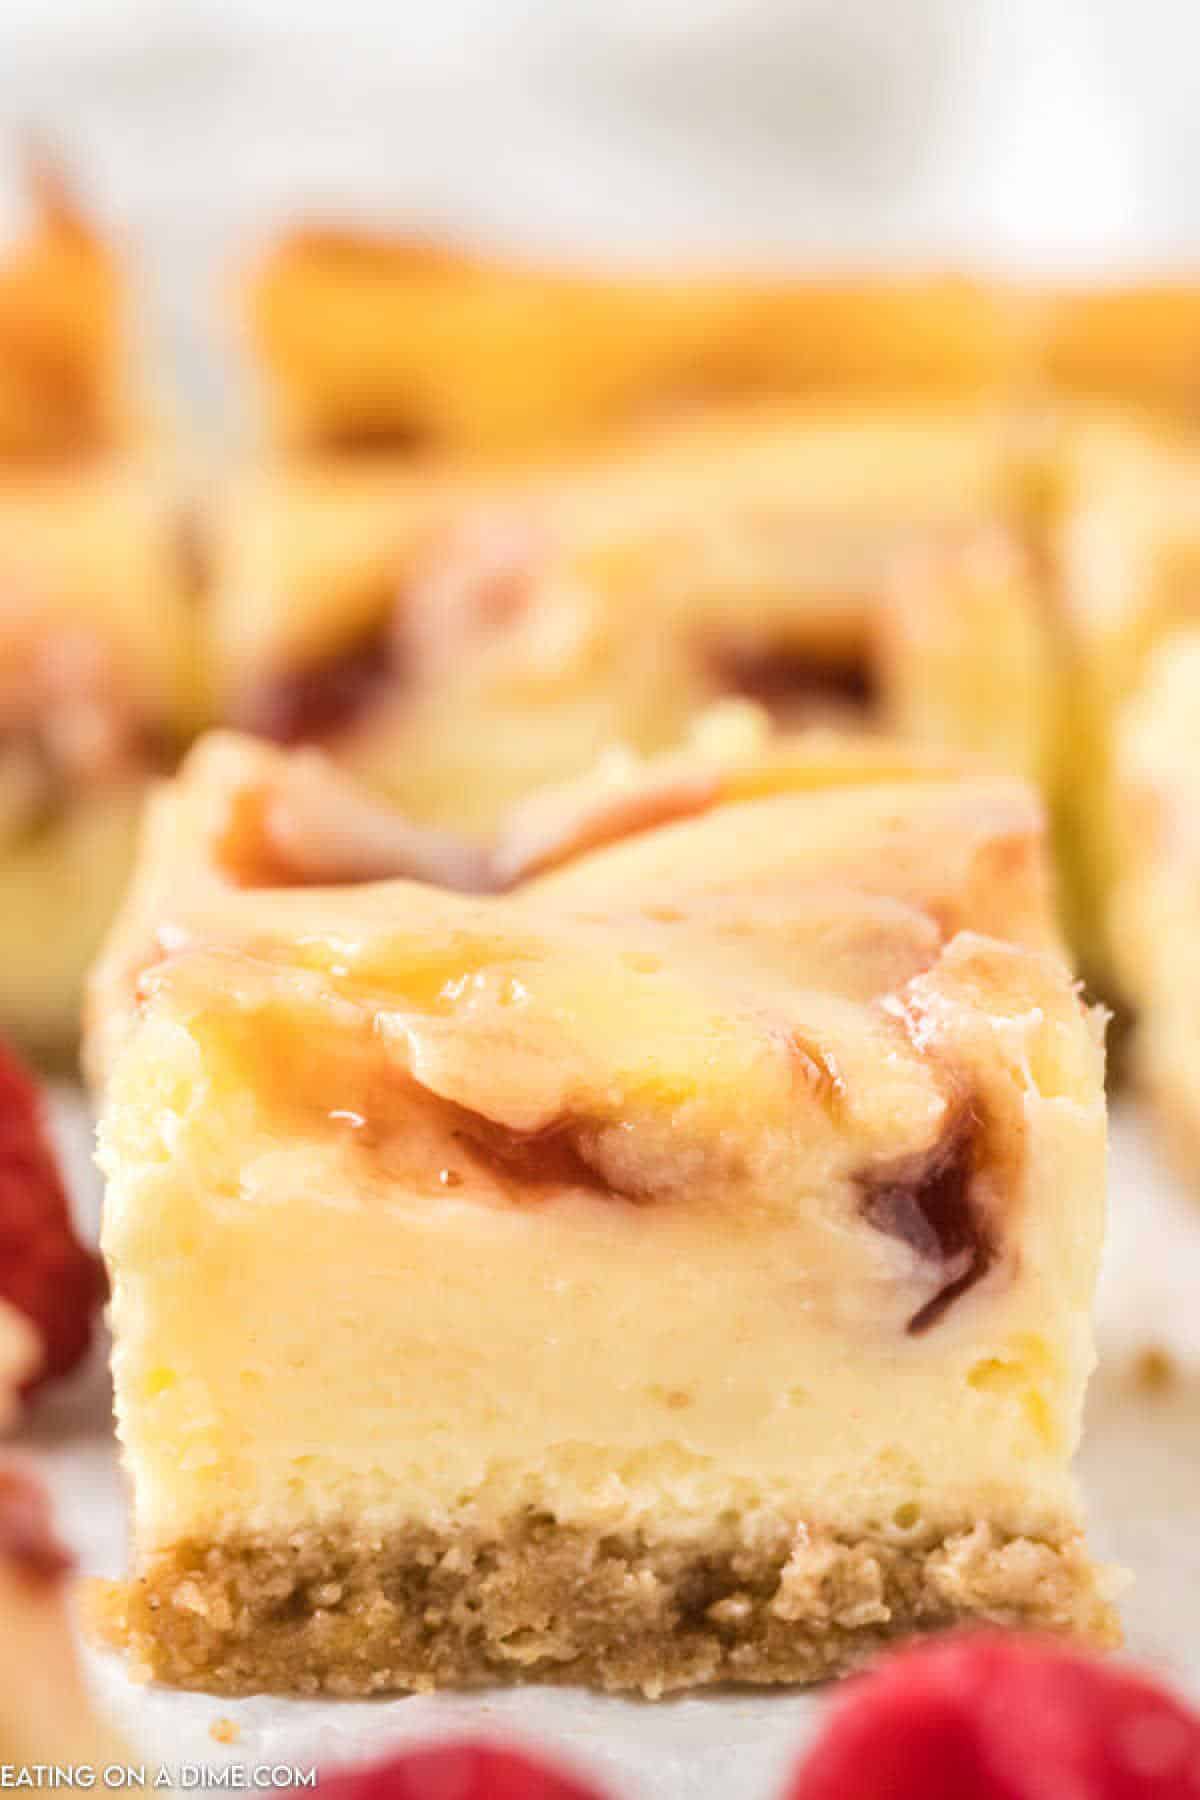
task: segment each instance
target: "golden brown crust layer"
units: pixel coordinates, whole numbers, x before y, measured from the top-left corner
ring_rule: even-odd
[[[127,1649],[137,1673],[184,1687],[231,1694],[253,1691],[354,1694],[486,1685],[515,1680],[589,1684],[657,1697],[669,1691],[716,1683],[810,1683],[844,1672],[893,1639],[976,1621],[1062,1633],[1107,1647],[1120,1638],[1102,1574],[1089,1561],[1080,1536],[1016,1537],[982,1520],[944,1532],[923,1526],[852,1538],[783,1524],[734,1544],[725,1531],[707,1541],[662,1544],[572,1527],[529,1514],[500,1536],[414,1526],[383,1539],[358,1538],[350,1529],[177,1546],[154,1557],[136,1581],[99,1590],[92,1613],[98,1635]]]

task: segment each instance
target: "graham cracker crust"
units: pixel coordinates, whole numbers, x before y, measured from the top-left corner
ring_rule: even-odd
[[[97,1584],[91,1615],[96,1634],[128,1651],[136,1675],[210,1693],[370,1694],[534,1680],[638,1691],[648,1697],[714,1683],[812,1683],[854,1668],[890,1640],[975,1621],[1063,1633],[1102,1647],[1120,1641],[1103,1571],[1096,1570],[1077,1534],[1055,1540],[1006,1534],[985,1521],[939,1535],[927,1530],[849,1539],[788,1524],[734,1543],[726,1529],[704,1543],[651,1543],[632,1536],[604,1535],[533,1515],[514,1520],[503,1535],[412,1527],[373,1541],[347,1531],[301,1531],[273,1541],[255,1537],[179,1545],[155,1555],[129,1584]]]

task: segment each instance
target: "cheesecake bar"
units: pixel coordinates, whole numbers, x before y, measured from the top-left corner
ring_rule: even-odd
[[[10,476],[0,468],[0,926],[7,948],[0,976],[0,1028],[39,1056],[54,1059],[71,1052],[77,1036],[82,979],[117,906],[129,870],[139,813],[148,784],[174,760],[181,735],[196,714],[192,603],[169,482],[138,458],[113,455],[71,470],[46,469]]]
[[[60,170],[40,152],[32,152],[26,166],[30,219],[27,234],[0,258],[0,465],[83,456],[102,450],[127,436],[133,423],[124,324],[124,283],[111,248],[78,202]]]
[[[1191,279],[1168,278],[1121,284],[1102,283],[1062,290],[1046,296],[1046,333],[1042,357],[1047,385],[1061,394],[1128,408],[1132,414],[1156,414],[1194,425],[1200,410],[1200,376],[1194,348],[1200,325],[1200,287]]]
[[[1122,875],[1119,780],[1113,764],[1118,721],[1155,646],[1165,635],[1200,619],[1200,461],[1191,439],[1170,427],[1139,427],[1117,414],[1082,411],[1062,414],[1041,446],[1043,487],[1030,517],[1046,589],[1045,608],[1054,677],[1051,736],[1056,746],[1055,796],[1066,916],[1073,942],[1087,971],[1109,995],[1119,994],[1120,948],[1109,935],[1108,896]]]
[[[126,281],[108,245],[74,201],[58,173],[38,163],[32,182],[38,220],[29,241],[0,266],[0,928],[7,948],[0,974],[0,1029],[43,1058],[58,1060],[74,1048],[83,975],[114,912],[128,870],[138,812],[147,783],[173,756],[179,735],[195,723],[192,589],[170,456],[146,440],[144,410],[133,394]]]
[[[387,445],[411,451],[491,456],[584,442],[701,405],[765,396],[988,397],[1020,409],[1095,403],[1194,423],[1200,400],[1194,344],[1200,325],[1200,286],[1186,278],[1062,286],[984,281],[933,274],[807,278],[691,270],[687,276],[548,267],[378,232],[301,225],[281,237],[239,283],[247,337],[263,385],[269,436],[290,451]]]
[[[900,747],[820,733],[773,743],[719,733],[664,761],[610,761],[587,782],[528,800],[483,859],[399,826],[327,765],[314,788],[289,754],[231,737],[202,743],[160,800],[94,1020],[107,1045],[101,1142],[120,1439],[134,1494],[133,1570],[107,1602],[108,1626],[145,1675],[202,1690],[364,1693],[533,1679],[660,1693],[715,1682],[810,1681],[852,1667],[886,1640],[984,1618],[1109,1642],[1115,1629],[1104,1578],[1088,1559],[1070,1466],[1093,1349],[1089,1314],[1103,1225],[1105,1111],[1101,1027],[1080,1003],[1051,922],[1040,808],[1024,785]]]
[[[281,742],[317,742],[413,815],[486,835],[526,790],[580,773],[614,740],[648,753],[673,744],[707,706],[725,696],[752,698],[787,726],[833,717],[993,755],[999,766],[1040,775],[1047,755],[1044,615],[1035,572],[1014,526],[1004,429],[986,412],[902,414],[742,409],[643,436],[621,452],[491,480],[438,466],[322,461],[266,472],[231,492],[219,533],[218,575],[206,614],[213,689],[223,717]]]
[[[486,459],[543,453],[600,440],[713,402],[854,392],[928,398],[1006,394],[1025,381],[1040,314],[1039,301],[1010,287],[951,277],[809,280],[713,274],[625,274],[544,267],[379,233],[307,226],[293,230],[270,248],[240,283],[249,349],[263,390],[269,437],[291,452],[378,448]]]
[[[1200,772],[1200,626],[1166,637],[1151,657],[1140,683],[1121,713],[1114,751],[1117,872],[1111,897],[1110,933],[1122,983],[1136,1014],[1136,1070],[1184,1170],[1194,1179],[1200,1148],[1200,823],[1196,801]]]

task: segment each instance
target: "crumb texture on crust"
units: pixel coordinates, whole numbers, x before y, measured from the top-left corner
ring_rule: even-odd
[[[889,1641],[965,1623],[989,1623],[1063,1634],[1105,1648],[1120,1641],[1106,1573],[1089,1561],[1081,1536],[1019,1537],[982,1520],[943,1532],[927,1526],[852,1538],[782,1524],[733,1543],[725,1532],[706,1542],[665,1544],[563,1526],[544,1516],[527,1515],[501,1536],[415,1526],[367,1543],[349,1529],[180,1545],[156,1554],[131,1583],[107,1585],[93,1595],[92,1626],[98,1636],[127,1650],[136,1675],[215,1693],[275,1692],[355,1694],[476,1686],[523,1679],[639,1691],[647,1697],[714,1683],[810,1683],[850,1670]]]

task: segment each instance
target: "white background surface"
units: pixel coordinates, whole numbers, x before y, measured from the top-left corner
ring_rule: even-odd
[[[84,151],[89,178],[121,215],[191,251],[202,236],[305,199],[466,222],[554,242],[657,244],[661,238],[876,255],[896,250],[1093,256],[1192,252],[1200,247],[1200,129],[1195,118],[1193,77],[1200,25],[1190,0],[436,0],[340,0],[6,0],[0,11],[0,118],[41,122]]]
[[[1093,1387],[1082,1468],[1096,1554],[1131,1571],[1133,1581],[1122,1603],[1129,1653],[1174,1681],[1200,1702],[1200,1202],[1182,1192],[1158,1165],[1144,1123],[1123,1107],[1113,1127],[1112,1226],[1100,1314],[1101,1368]],[[720,1694],[647,1704],[563,1689],[525,1689],[470,1696],[413,1697],[367,1703],[279,1701],[260,1696],[240,1703],[132,1686],[115,1656],[90,1652],[89,1664],[99,1695],[146,1758],[167,1764],[240,1762],[249,1769],[282,1761],[345,1763],[380,1752],[385,1746],[463,1731],[513,1734],[556,1750],[609,1781],[615,1800],[777,1800],[783,1773],[818,1723],[829,1696],[780,1691]],[[109,1427],[109,1396],[101,1349],[81,1379],[43,1405],[26,1440],[53,1487],[63,1534],[79,1553],[84,1573],[117,1576],[125,1565],[124,1499]],[[77,1101],[62,1108],[82,1212],[94,1218],[99,1199],[88,1164],[88,1128]],[[1165,1393],[1148,1392],[1134,1377],[1135,1358],[1149,1346],[1168,1350],[1175,1373]],[[229,1717],[239,1726],[239,1743],[224,1750],[210,1736],[210,1726]]]

